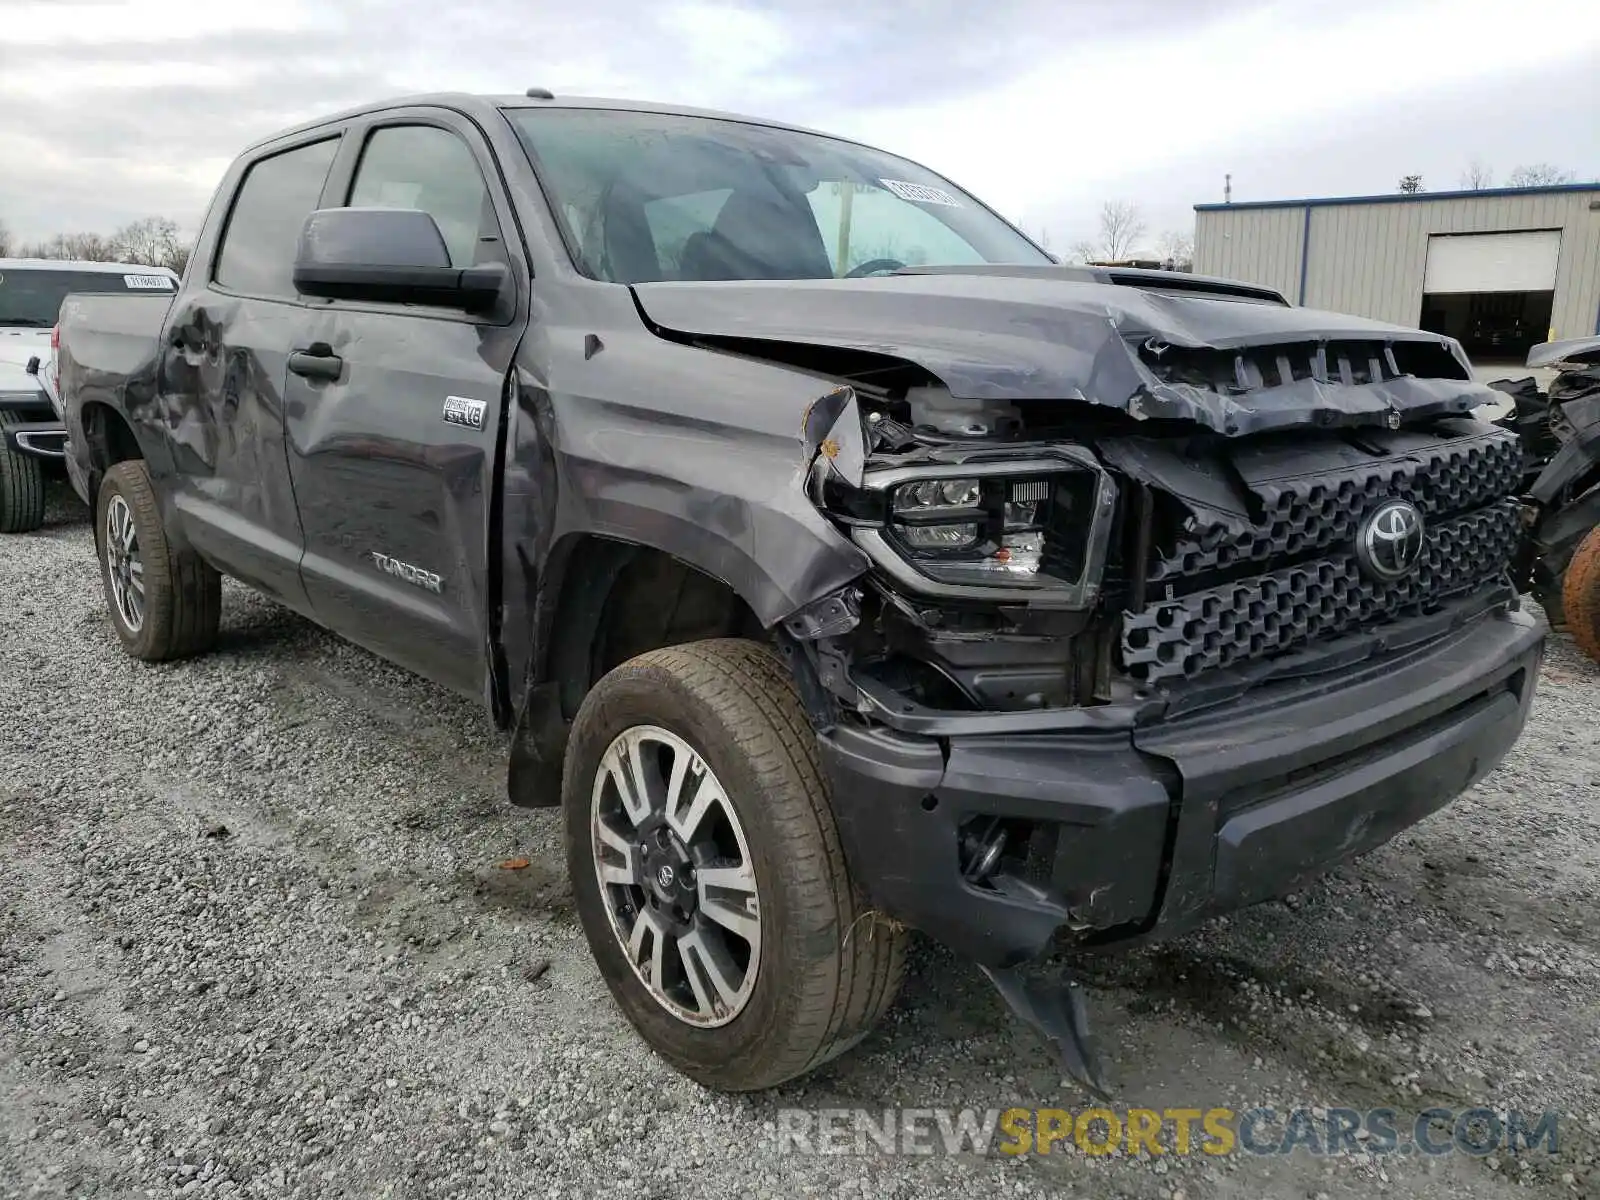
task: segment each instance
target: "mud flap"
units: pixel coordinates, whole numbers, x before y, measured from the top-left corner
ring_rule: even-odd
[[[1064,1071],[1100,1099],[1110,1099],[1099,1057],[1089,1030],[1086,1007],[1081,985],[1064,973],[1058,980],[1028,980],[1019,968],[992,968],[984,966],[982,970],[995,985],[1014,1013],[1046,1038],[1058,1052]]]
[[[568,726],[562,715],[558,685],[547,683],[530,689],[514,731],[509,757],[507,780],[508,799],[513,806],[524,808],[544,808],[560,806],[563,762]]]

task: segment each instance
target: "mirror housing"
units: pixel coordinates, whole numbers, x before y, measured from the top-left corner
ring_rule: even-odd
[[[476,314],[492,312],[505,290],[509,275],[502,263],[463,268],[453,267],[443,238],[431,214],[419,210],[376,208],[337,208],[312,211],[302,227],[293,273],[293,283],[301,294],[320,298],[445,307]]]

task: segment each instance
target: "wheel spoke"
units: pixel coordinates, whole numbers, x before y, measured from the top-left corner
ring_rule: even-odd
[[[715,1014],[715,1005],[712,999],[706,970],[700,959],[698,945],[692,941],[693,935],[678,940],[678,951],[685,975],[694,997],[696,1010],[703,1015],[710,1016]]]
[[[631,960],[637,965],[644,961],[645,942],[647,938],[653,941],[654,945],[651,951],[652,960],[659,955],[663,940],[662,932],[653,914],[646,910],[638,913],[629,936],[628,948]]]
[[[732,1008],[739,1003],[742,980],[739,970],[729,957],[725,947],[718,944],[718,940],[706,937],[703,930],[696,929],[680,939],[680,957],[687,959],[691,953],[696,960],[696,966],[704,972],[721,1006]],[[695,990],[697,1001],[704,986],[703,982],[698,986],[691,975],[691,989]]]
[[[661,793],[659,777],[652,778],[652,773],[647,770],[643,756],[643,744],[647,739],[635,730],[623,739],[627,748],[626,762],[634,792],[635,800],[639,807],[640,819],[663,806],[664,800]]]
[[[649,809],[647,796],[637,786],[626,757],[619,744],[610,750],[602,764],[603,768],[611,778],[618,793],[625,815],[636,826],[648,817]]]
[[[599,878],[603,884],[622,886],[639,886],[639,881],[630,855],[625,857],[621,865],[608,862],[598,863]]]
[[[693,844],[701,824],[714,804],[726,803],[726,798],[714,776],[707,772],[703,776],[686,813],[679,813],[669,808],[669,823],[680,838],[686,843]]]
[[[678,812],[685,780],[693,758],[697,775],[704,771],[696,756],[679,751],[675,748],[672,767],[667,786],[664,809],[670,824],[674,815]]]
[[[602,843],[624,858],[631,858],[632,852],[632,840],[612,828],[605,819],[598,819],[595,823],[596,833]]]
[[[759,919],[756,913],[751,911],[756,899],[753,891],[746,896],[738,896],[730,900],[706,896],[702,889],[699,911],[725,929],[753,945],[759,936]]]

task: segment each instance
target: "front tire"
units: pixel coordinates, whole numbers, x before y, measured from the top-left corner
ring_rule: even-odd
[[[810,1071],[860,1041],[894,1000],[903,974],[907,933],[896,924],[874,918],[849,876],[816,752],[815,738],[787,669],[776,655],[754,642],[723,638],[653,651],[616,667],[591,690],[574,723],[566,755],[562,798],[570,875],[585,936],[618,1007],[648,1044],[680,1071],[710,1089],[739,1092],[772,1087]]]
[[[43,465],[39,458],[18,453],[0,440],[0,535],[28,532],[38,529],[43,523],[45,514],[45,495]],[[0,410],[0,427],[23,423],[16,413]]]
[[[101,484],[96,509],[96,537],[106,598],[115,630],[126,652],[145,661],[168,661],[202,654],[214,644],[220,623],[221,576],[190,549],[175,548],[167,538],[156,497],[144,461],[130,460],[112,465]]]

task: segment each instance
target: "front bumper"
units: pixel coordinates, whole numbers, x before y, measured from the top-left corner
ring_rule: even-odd
[[[988,967],[1007,967],[1035,958],[1063,930],[1092,945],[1168,936],[1211,916],[1283,893],[1390,838],[1447,803],[1495,768],[1516,740],[1526,720],[1543,651],[1544,629],[1524,613],[1489,614],[1418,647],[1330,675],[1266,685],[1231,703],[1188,717],[1141,725],[1138,712],[1086,721],[1084,712],[1063,714],[1061,728],[929,736],[907,726],[839,727],[819,739],[852,872],[875,906]],[[1012,836],[996,871],[974,884],[968,877],[972,828],[1001,817]]]
[[[24,455],[55,461],[63,460],[66,456],[67,434],[65,427],[58,421],[35,421],[4,426],[5,445],[9,449]]]

